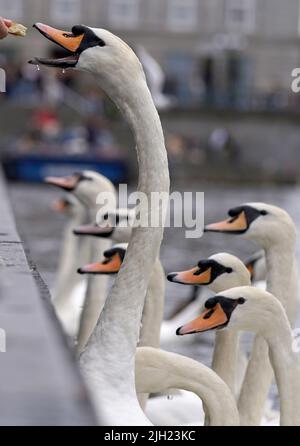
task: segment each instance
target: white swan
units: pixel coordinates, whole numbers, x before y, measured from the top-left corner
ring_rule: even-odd
[[[197,395],[202,400],[205,405],[211,426],[239,426],[239,416],[234,398],[231,392],[224,382],[209,368],[203,365],[198,362],[184,356],[167,352],[157,349],[143,347],[137,349],[136,356],[136,367],[139,372],[137,375],[137,391],[147,393],[154,392],[159,393],[169,389],[178,388],[184,389]],[[198,423],[203,420],[203,414],[199,409],[198,418]]]
[[[88,261],[90,254],[90,246],[87,240],[80,241],[75,238],[72,233],[74,225],[83,224],[86,220],[87,215],[84,207],[75,197],[68,195],[61,199],[55,201],[52,207],[56,212],[62,212],[67,215],[68,221],[65,227],[59,260],[57,276],[52,302],[57,316],[62,326],[65,333],[72,338],[76,338],[78,332],[80,319],[86,288],[86,281],[79,277],[75,272],[81,263]]]
[[[250,273],[242,261],[233,255],[226,253],[218,253],[206,259],[201,260],[191,270],[173,273],[168,274],[167,278],[172,282],[190,285],[207,285],[213,292],[217,293],[233,287],[251,285]],[[216,333],[216,337],[212,364],[212,368],[224,381],[229,387],[234,394],[237,394],[240,386],[241,380],[237,384],[237,363],[239,348],[239,335],[235,332],[228,331],[226,332],[220,332]]]
[[[177,331],[181,335],[190,333],[202,332],[207,330],[227,327],[234,330],[254,331],[265,339],[269,348],[270,359],[274,371],[280,398],[280,422],[282,426],[300,426],[300,361],[292,334],[291,327],[284,309],[278,299],[268,292],[252,287],[241,287],[231,289],[217,295],[205,302],[206,310],[193,322],[182,327]]]
[[[125,259],[94,331],[80,359],[81,370],[89,386],[91,396],[99,422],[105,425],[150,425],[149,421],[141,409],[136,396],[135,381],[135,353],[138,340],[140,323],[148,284],[155,261],[158,256],[163,234],[163,225],[157,227],[139,227],[134,229]],[[111,98],[119,108],[133,130],[137,147],[139,167],[139,190],[150,203],[152,192],[169,194],[169,180],[168,165],[163,133],[160,120],[149,91],[141,64],[135,54],[123,41],[106,30],[91,28],[82,25],[73,27],[71,33],[62,32],[42,24],[35,24],[36,28],[44,35],[65,48],[72,51],[72,55],[68,58],[57,60],[35,58],[34,63],[67,68],[71,66],[95,74],[102,88]],[[167,202],[160,202],[159,208],[151,206],[149,210],[145,199],[140,205],[140,211],[143,218],[147,215],[154,217],[162,210],[165,215]]]
[[[263,203],[249,203],[230,210],[228,220],[206,226],[205,231],[210,232],[219,232],[243,235],[247,239],[255,240],[265,252],[267,275],[267,290],[276,296],[284,306],[291,322],[295,321],[298,301],[298,277],[297,264],[295,256],[296,232],[295,226],[289,215],[281,208]],[[238,404],[242,425],[259,425],[272,379],[273,374],[268,355],[268,346],[262,337],[257,336],[255,340]]]
[[[101,210],[101,206],[97,202],[98,194],[111,194],[112,200],[106,205],[111,207],[115,206],[115,189],[112,183],[105,177],[97,172],[89,171],[82,171],[84,172],[74,174],[68,177],[49,177],[45,179],[47,183],[61,188],[74,195],[85,207],[88,213],[88,219],[96,220],[96,215]],[[95,326],[104,305],[108,290],[108,279],[104,276],[99,277],[92,277],[88,280],[87,289],[84,306],[82,311],[76,349],[78,353],[83,349]],[[111,244],[109,240],[104,238],[91,241],[90,261],[94,262],[98,259],[99,253],[109,248]]]

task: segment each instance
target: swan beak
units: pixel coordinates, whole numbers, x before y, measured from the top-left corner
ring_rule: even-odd
[[[211,309],[207,309],[197,318],[191,322],[179,328],[176,332],[177,335],[181,336],[194,333],[203,332],[220,327],[228,322],[228,318],[224,311],[219,303],[215,307]]]
[[[51,207],[53,211],[60,213],[64,212],[69,208],[70,204],[64,199],[57,199],[59,200],[55,200],[52,204]]]
[[[52,67],[69,68],[75,67],[79,59],[78,51],[82,42],[84,38],[84,34],[76,36],[72,33],[56,29],[42,23],[37,23],[32,26],[35,28],[44,36],[51,41],[57,44],[72,54],[71,56],[55,60],[53,59],[39,58],[35,58],[28,63],[36,65],[40,64]]]
[[[78,227],[74,229],[73,233],[76,235],[80,236],[84,236],[103,237],[101,238],[109,237],[112,235],[113,231],[114,228],[108,225],[104,227],[100,227],[96,225],[83,225]]]
[[[44,181],[48,184],[51,185],[59,187],[69,192],[74,190],[76,187],[78,183],[78,176],[74,175],[70,176],[64,177],[46,177]]]
[[[70,32],[65,31],[54,28],[42,23],[37,23],[32,26],[35,28],[44,36],[48,39],[57,44],[63,48],[73,53],[77,52],[81,44],[84,37],[84,34],[77,36],[75,36]]]
[[[121,258],[120,257],[118,253],[107,259],[106,259],[101,263],[102,262],[97,262],[93,264],[90,264],[78,269],[78,273],[81,274],[117,274],[119,271],[122,264]]]
[[[198,274],[199,273],[199,269],[200,268],[196,267],[186,271],[181,272],[173,273],[168,274],[167,279],[171,282],[183,284],[188,285],[206,285],[210,283],[211,281],[211,268],[208,269],[202,273]]]
[[[248,226],[247,219],[245,212],[243,211],[236,217],[227,219],[227,220],[207,225],[205,227],[204,231],[207,232],[234,233],[241,233],[247,230]]]

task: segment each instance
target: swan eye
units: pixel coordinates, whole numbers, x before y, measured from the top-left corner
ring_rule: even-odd
[[[231,272],[232,274],[233,270],[231,267],[227,267],[226,269],[226,273],[230,274]]]
[[[103,220],[106,221],[107,221],[109,217],[107,212],[103,217]]]
[[[238,304],[244,304],[246,301],[246,299],[242,297],[241,297],[237,300]]]
[[[265,210],[261,210],[263,211],[260,211],[260,214],[263,216],[267,215],[269,213]]]

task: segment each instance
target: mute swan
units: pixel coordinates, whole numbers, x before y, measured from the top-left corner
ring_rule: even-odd
[[[112,201],[106,205],[111,206],[115,206],[115,189],[112,183],[105,177],[97,172],[89,171],[82,171],[84,172],[74,174],[68,177],[49,177],[45,179],[47,183],[61,188],[73,194],[85,207],[88,213],[88,218],[95,220],[98,212],[101,211],[101,206],[97,203],[97,199],[100,194],[111,194]],[[81,316],[80,325],[77,341],[76,350],[78,352],[82,351],[98,319],[104,305],[108,290],[108,280],[106,276],[100,277],[92,277],[88,280],[86,296]],[[104,238],[95,240],[91,244],[91,261],[97,261],[99,253],[109,248],[111,244],[109,240]]]
[[[134,229],[125,259],[93,333],[80,359],[81,370],[89,387],[92,400],[100,423],[106,425],[150,425],[149,421],[141,409],[136,396],[135,381],[135,353],[139,334],[139,330],[147,287],[155,261],[158,256],[163,234],[163,224],[158,227],[139,227]],[[43,35],[67,49],[72,53],[70,57],[57,60],[36,58],[33,63],[63,68],[72,67],[95,74],[102,88],[117,105],[131,127],[135,137],[139,166],[139,190],[150,203],[152,192],[169,194],[169,177],[167,157],[161,123],[149,91],[141,64],[132,50],[120,39],[107,30],[91,28],[83,25],[74,26],[71,33],[63,32],[39,23],[34,25]],[[158,207],[147,207],[146,200],[139,204],[142,216],[148,215],[154,217],[160,212],[165,216],[167,205],[165,201]]]
[[[233,255],[226,253],[218,253],[204,260],[200,260],[196,266],[190,270],[168,274],[167,279],[172,282],[180,283],[188,285],[207,285],[213,292],[217,293],[238,286],[250,285],[250,273],[242,261]],[[237,363],[239,347],[239,336],[235,331],[217,332],[216,337],[212,364],[212,368],[224,381],[229,387],[233,394],[237,394]]]
[[[276,296],[286,309],[289,319],[293,323],[295,319],[298,300],[298,278],[297,263],[295,257],[296,229],[294,224],[288,213],[278,207],[263,203],[247,203],[229,211],[230,218],[223,222],[211,224],[205,227],[205,232],[219,232],[243,235],[245,238],[256,241],[265,252],[267,275],[267,290]],[[256,336],[238,404],[242,425],[260,425],[264,408],[273,374],[269,360],[267,344],[262,337]]]
[[[77,268],[84,262],[87,262],[90,257],[90,245],[84,241],[76,240],[72,233],[74,225],[83,224],[86,220],[87,214],[83,205],[72,195],[56,201],[53,205],[53,210],[64,213],[68,215],[68,221],[64,229],[64,233],[59,262],[56,283],[52,301],[57,316],[66,334],[75,339],[78,333],[80,317],[86,289],[86,281],[79,277],[76,273]]]
[[[147,347],[142,347],[137,349],[136,356],[136,367],[139,372],[137,375],[137,390],[146,393],[154,392],[158,393],[168,389],[179,388],[192,392],[200,397],[205,405],[211,426],[239,426],[239,416],[234,398],[230,390],[217,374],[207,367],[196,361],[181,355]],[[202,418],[199,410],[198,421]]]
[[[195,320],[178,329],[178,334],[181,335],[215,329],[229,328],[235,330],[253,331],[263,337],[268,344],[270,357],[275,376],[280,398],[280,422],[282,426],[300,426],[300,361],[291,331],[291,327],[282,304],[271,294],[263,290],[252,287],[241,287],[231,289],[221,293],[212,298],[208,299],[205,303],[206,310]]]

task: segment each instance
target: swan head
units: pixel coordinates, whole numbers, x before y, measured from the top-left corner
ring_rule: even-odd
[[[211,224],[205,226],[205,232],[217,232],[229,234],[242,235],[246,238],[254,240],[264,248],[268,248],[284,241],[294,243],[296,238],[296,228],[291,218],[288,213],[279,207],[264,203],[247,203],[228,210],[229,218],[226,220]]]
[[[118,209],[107,212],[103,212],[99,211],[97,215],[97,224],[83,225],[78,227],[73,230],[74,234],[80,236],[88,236],[104,238],[110,238],[118,243],[128,243],[130,240],[132,234],[132,230],[135,218],[135,213],[134,209]]]
[[[70,68],[74,68],[96,74],[99,81],[108,94],[118,94],[118,89],[122,90],[122,95],[126,94],[126,88],[132,87],[138,79],[141,74],[145,81],[143,69],[139,60],[132,49],[124,42],[119,38],[107,30],[99,28],[93,28],[83,25],[74,25],[71,31],[62,31],[41,23],[36,23],[34,26],[43,36],[68,51],[70,55],[62,59],[49,59],[37,57],[31,60],[29,63],[39,65],[45,65],[51,67],[56,67],[65,69]]]
[[[92,171],[84,171],[63,177],[46,177],[44,181],[48,184],[53,185],[73,194],[82,204],[89,208],[95,208],[97,205],[97,198],[100,192],[110,192],[114,193],[113,187],[110,181],[99,173]]]
[[[222,329],[226,327],[238,331],[249,331],[254,332],[263,336],[267,334],[269,329],[272,329],[277,323],[280,324],[280,319],[285,313],[281,304],[274,296],[267,292],[257,288],[247,286],[233,288],[220,293],[204,302],[204,310],[199,317],[181,327],[177,331],[177,335],[183,335],[203,332],[215,329]]]
[[[209,259],[200,260],[197,265],[190,270],[168,274],[167,279],[172,282],[180,283],[188,285],[206,285],[216,293],[233,287],[248,285],[250,284],[250,273],[241,260],[231,254],[225,253],[219,253],[207,258]]]
[[[118,244],[107,250],[104,253],[104,260],[96,263],[86,265],[78,269],[78,274],[101,275],[106,275],[117,274],[120,269],[126,253],[127,248],[127,244]]]

